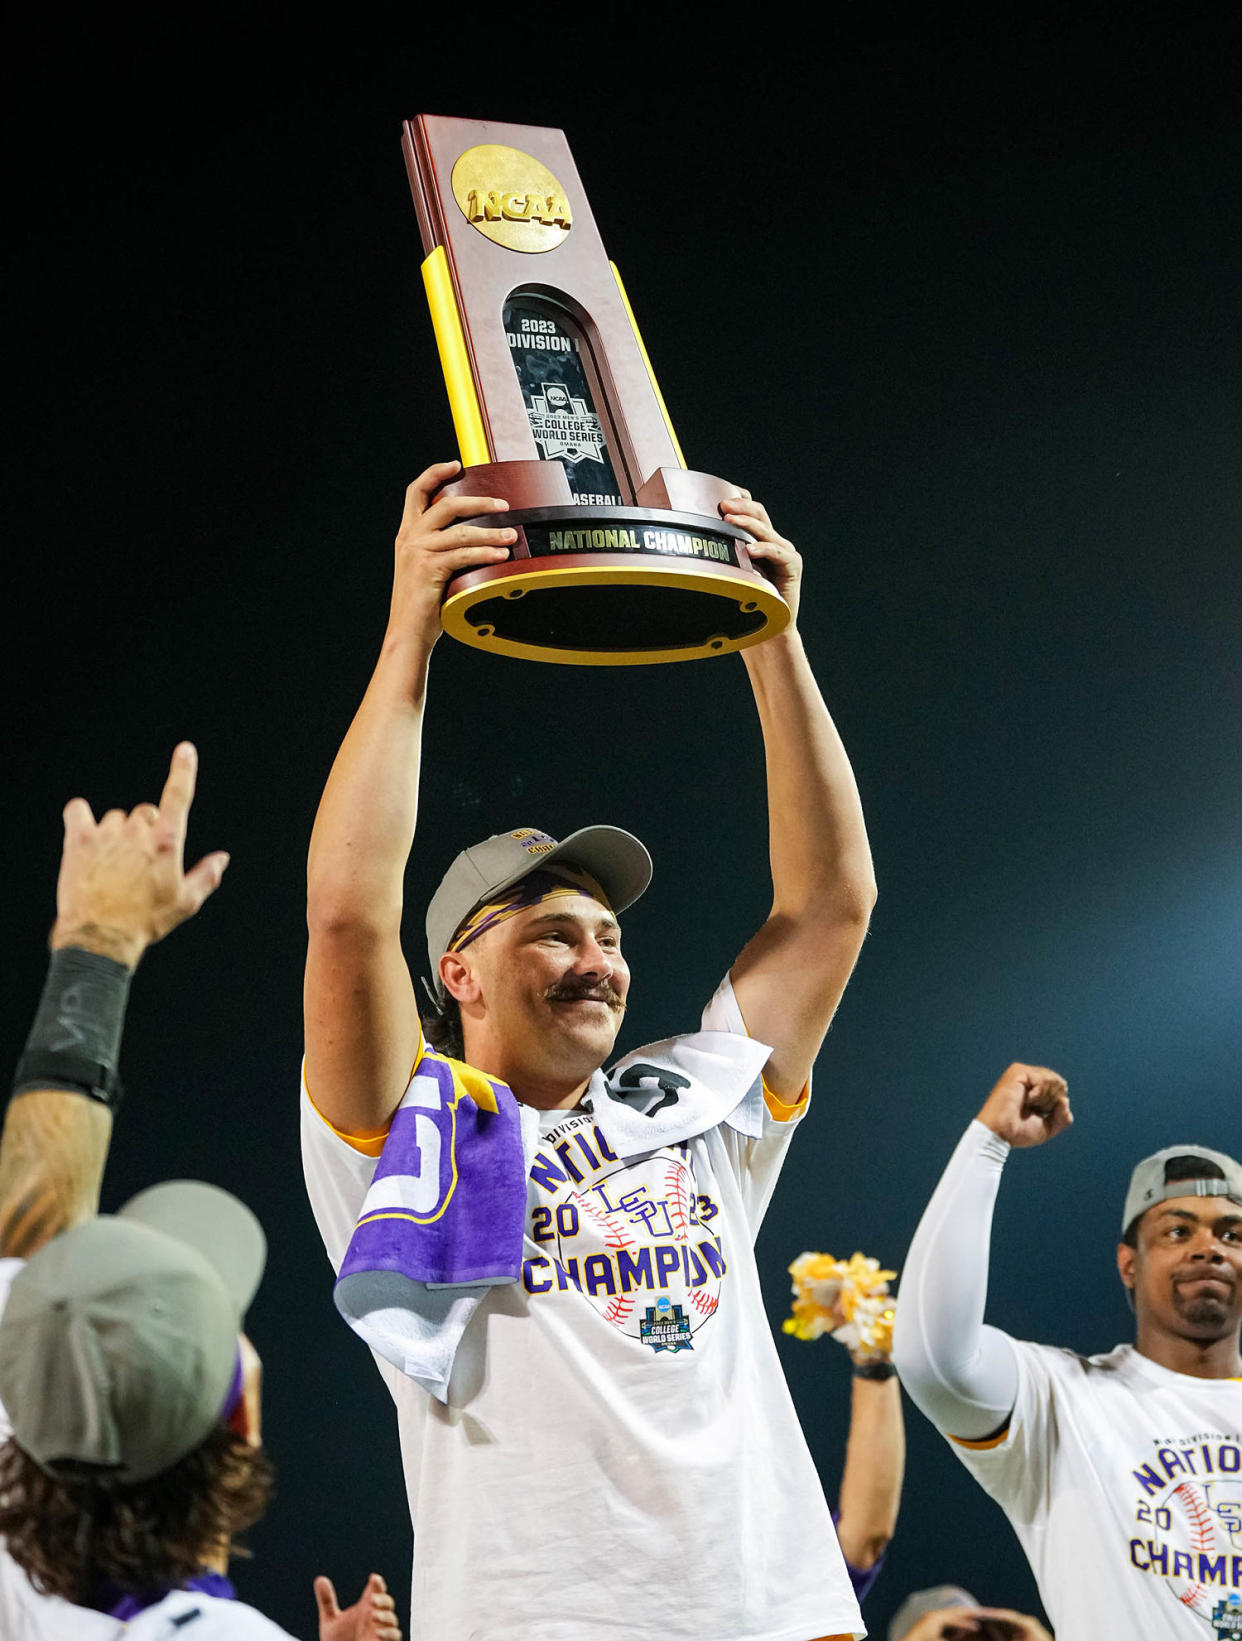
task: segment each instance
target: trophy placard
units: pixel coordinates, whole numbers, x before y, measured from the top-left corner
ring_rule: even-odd
[[[423,275],[464,469],[445,492],[504,497],[511,507],[503,522],[518,532],[508,562],[458,575],[446,588],[442,624],[453,637],[496,653],[573,664],[624,665],[698,658],[742,649],[782,630],[790,620],[786,604],[747,556],[747,533],[720,518],[718,502],[735,492],[725,481],[686,467],[617,270],[605,252],[562,131],[422,115],[404,124],[403,147],[426,256]]]

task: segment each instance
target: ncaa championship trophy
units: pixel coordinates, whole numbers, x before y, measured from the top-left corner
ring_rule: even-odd
[[[464,572],[449,582],[443,605],[443,629],[466,644],[511,656],[573,664],[620,665],[691,659],[739,650],[782,631],[790,616],[784,602],[747,556],[745,531],[721,519],[717,504],[736,490],[721,479],[687,470],[616,268],[607,258],[562,131],[422,115],[404,124],[403,148],[426,256],[423,273],[463,467],[441,494],[497,495],[511,504],[504,521],[518,537],[506,562]]]

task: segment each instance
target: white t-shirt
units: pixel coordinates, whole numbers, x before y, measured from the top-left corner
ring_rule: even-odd
[[[1007,1514],[1031,1563],[1058,1640],[1209,1641],[1242,1634],[1242,1380],[1204,1380],[1166,1370],[1126,1344],[1105,1355],[1085,1359],[1067,1350],[1014,1341],[1020,1377],[1017,1399],[1007,1432],[992,1444],[951,1441],[962,1461]]]
[[[182,1641],[280,1641],[292,1641],[287,1633],[248,1605],[190,1591],[175,1591],[131,1621],[124,1621],[37,1592],[0,1542],[0,1641]],[[0,1310],[2,1314],[12,1283],[25,1261],[0,1258]],[[7,1440],[12,1430],[8,1415],[0,1405],[0,1442]]]
[[[415,1541],[412,1636],[424,1641],[793,1641],[865,1633],[816,1472],[795,1415],[765,1316],[752,1246],[803,1103],[764,1119],[763,1137],[747,1140],[723,1124],[690,1141],[625,1162],[605,1158],[586,1112],[541,1113],[542,1150],[575,1160],[579,1181],[559,1168],[529,1180],[522,1281],[490,1289],[461,1338],[444,1405],[391,1365],[376,1358],[395,1401]],[[311,1204],[332,1265],[339,1269],[376,1164],[320,1118],[302,1090],[303,1161]],[[728,980],[703,1015],[704,1030],[745,1032]]]

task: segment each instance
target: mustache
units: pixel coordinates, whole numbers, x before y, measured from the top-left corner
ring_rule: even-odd
[[[588,979],[577,979],[567,977],[547,988],[544,994],[545,1000],[550,1002],[590,1000],[602,1002],[615,1011],[624,1011],[625,1005],[622,996],[610,980]]]

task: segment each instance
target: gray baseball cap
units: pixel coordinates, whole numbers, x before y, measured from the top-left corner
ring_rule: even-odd
[[[1228,1155],[1197,1145],[1176,1145],[1167,1147],[1143,1160],[1133,1170],[1125,1200],[1122,1218],[1122,1237],[1137,1218],[1158,1202],[1184,1196],[1225,1196],[1242,1206],[1242,1165]],[[1166,1182],[1166,1164],[1174,1157],[1190,1157],[1213,1163],[1224,1177],[1181,1178]]]
[[[578,830],[561,842],[539,829],[523,828],[494,835],[461,852],[452,863],[431,900],[427,913],[426,928],[432,985],[440,1001],[445,996],[438,965],[460,925],[477,906],[508,889],[534,871],[550,868],[559,861],[585,871],[597,880],[617,914],[639,899],[651,880],[652,862],[647,849],[635,836],[619,828],[601,825]]]
[[[902,1641],[915,1624],[930,1613],[949,1608],[976,1608],[979,1604],[969,1592],[958,1586],[944,1585],[914,1592],[908,1596],[891,1619],[888,1630],[888,1641]]]
[[[203,1182],[177,1181],[154,1186],[132,1199],[114,1216],[99,1216],[53,1238],[17,1273],[0,1321],[0,1399],[11,1420],[14,1440],[42,1468],[51,1474],[80,1475],[85,1467],[127,1483],[142,1482],[169,1468],[201,1443],[221,1418],[236,1376],[242,1319],[258,1285],[267,1255],[263,1232],[253,1213],[229,1193]]]

